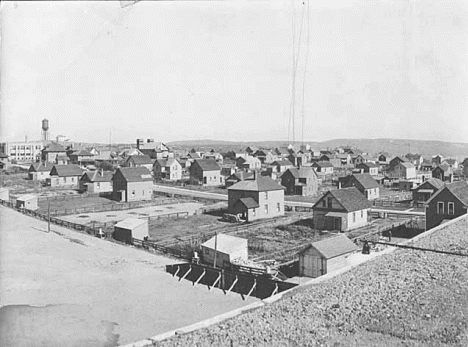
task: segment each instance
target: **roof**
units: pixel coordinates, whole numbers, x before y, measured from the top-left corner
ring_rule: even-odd
[[[365,189],[367,189],[378,188],[379,186],[376,180],[368,173],[363,173],[361,174],[354,174],[349,177],[348,180],[352,177]]]
[[[248,243],[247,239],[237,237],[224,234],[219,234],[213,237],[201,245],[201,246],[212,249],[215,249],[215,241],[216,243],[216,247],[217,251],[228,254],[230,254],[240,249],[248,248]]]
[[[420,187],[426,184],[426,185],[429,184],[437,189],[439,189],[444,186],[444,182],[439,179],[435,178],[430,178],[421,184],[417,187],[414,189],[416,190]]]
[[[310,166],[302,166],[298,169],[294,167],[287,170],[288,171],[292,174],[294,178],[298,179],[299,178],[304,178],[309,176],[310,175],[317,175],[314,169]]]
[[[44,152],[66,152],[65,148],[59,144],[54,142],[53,142],[47,146],[44,150]]]
[[[199,159],[195,160],[194,164],[197,163],[203,171],[215,171],[220,170],[220,167],[217,162],[213,159]]]
[[[235,204],[239,202],[243,204],[247,209],[254,208],[258,208],[259,206],[258,202],[253,199],[254,198],[249,197],[247,198],[239,198],[236,202]]]
[[[267,176],[258,176],[254,180],[248,179],[239,182],[228,188],[228,190],[256,191],[267,191],[284,190],[284,187],[269,177]]]
[[[333,167],[333,164],[327,161],[318,161],[320,162],[316,162],[312,165],[314,166],[323,167]]]
[[[162,167],[167,167],[171,166],[174,162],[179,162],[175,159],[173,158],[170,158],[166,159],[159,159],[155,160],[155,164],[156,162]]]
[[[8,158],[8,155],[7,155],[3,152],[0,151],[0,158]]]
[[[59,177],[77,176],[81,176],[83,172],[83,171],[79,166],[75,164],[70,164],[72,165],[54,165],[53,167],[57,173]]]
[[[447,164],[441,163],[443,164],[438,165],[434,170],[437,170],[435,169],[439,168],[445,172],[450,171],[451,169],[451,167]]]
[[[53,166],[51,165],[47,166],[42,163],[34,163],[30,165],[29,172],[50,172]]]
[[[117,172],[121,171],[120,172],[124,178],[127,182],[151,181],[153,180],[153,179],[149,170],[145,167],[122,167],[118,169],[117,168]]]
[[[347,212],[352,212],[361,210],[366,209],[371,207],[371,203],[364,196],[356,187],[350,187],[337,190],[330,190],[321,198],[314,204],[312,208],[320,207],[319,203],[328,195],[333,196],[342,206]]]
[[[133,229],[147,223],[147,220],[134,218],[128,218],[118,223],[113,227],[117,227],[125,229]]]
[[[237,180],[242,181],[249,178],[253,177],[255,175],[251,172],[241,171],[234,173],[228,177],[227,181],[232,180]]]
[[[406,168],[413,168],[415,167],[412,163],[408,162],[401,162],[398,164]]]
[[[364,166],[365,166],[369,168],[378,168],[379,166],[380,165],[370,162],[362,162],[364,163],[360,163],[355,167]]]
[[[75,151],[70,155],[83,156],[94,156],[93,154],[86,150],[82,149],[81,150]]]
[[[136,164],[142,165],[149,164],[153,164],[153,160],[147,155],[132,155],[128,157],[127,161],[134,160],[132,161]]]
[[[85,172],[84,176],[85,174],[89,178],[90,182],[110,182],[112,179],[112,173],[108,172],[104,172],[102,175],[100,170],[95,170],[97,171],[91,171]]]
[[[329,259],[345,254],[352,252],[357,250],[357,246],[345,235],[340,235],[338,236],[329,238],[316,242],[310,244],[310,246],[316,249],[325,259]]]
[[[26,195],[21,195],[17,197],[17,200],[21,201],[25,201],[39,198],[35,195],[31,194],[24,194]]]
[[[468,182],[466,181],[458,181],[460,182],[456,182],[448,184],[444,187],[438,190],[430,199],[426,201],[426,204],[428,204],[433,200],[437,200],[437,196],[446,189],[448,190],[460,200],[464,205],[468,207]]]
[[[294,166],[292,162],[286,159],[282,160],[278,160],[273,162],[272,165],[289,166]]]

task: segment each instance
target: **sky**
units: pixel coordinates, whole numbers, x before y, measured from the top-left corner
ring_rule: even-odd
[[[339,138],[398,138],[460,142],[468,143],[467,70],[468,54],[468,6],[465,1],[359,0],[308,0],[144,1],[123,8],[120,1],[36,2],[1,2],[1,85],[0,140],[40,139],[41,119],[48,118],[51,136],[64,135],[76,142],[134,142],[138,138],[151,138],[164,142],[195,139],[242,141],[284,140],[289,141],[322,141]]]

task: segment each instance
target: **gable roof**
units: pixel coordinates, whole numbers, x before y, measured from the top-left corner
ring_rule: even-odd
[[[258,175],[254,180],[248,179],[239,182],[228,188],[228,190],[256,191],[269,191],[282,190],[286,189],[268,176],[258,176]]]
[[[59,177],[82,176],[83,171],[78,165],[74,164],[69,164],[71,165],[54,165],[51,170],[51,174],[53,169],[55,169],[55,171]]]
[[[136,164],[140,165],[153,164],[153,160],[147,155],[132,155],[127,158],[126,162],[128,162],[131,160]]]
[[[413,190],[417,190],[424,185],[430,185],[437,189],[439,189],[443,187],[444,186],[444,182],[439,179],[435,178],[430,178],[422,183]]]
[[[396,166],[400,165],[406,168],[414,168],[415,166],[410,162],[401,162]]]
[[[71,155],[82,156],[94,156],[93,154],[88,151],[84,149],[80,149],[82,150],[75,151],[72,153],[71,154]]]
[[[321,198],[314,204],[312,208],[320,207],[319,203],[325,198],[329,195],[333,196],[339,203],[347,212],[352,212],[369,208],[371,207],[371,203],[364,196],[356,187],[350,187],[337,190],[330,190]]]
[[[44,152],[66,152],[65,148],[59,144],[55,142],[53,142],[47,146],[44,150]]]
[[[112,173],[108,172],[104,172],[103,175],[100,170],[97,170],[93,171],[86,171],[80,179],[82,181],[85,176],[88,178],[89,182],[110,182],[112,179]]]
[[[236,172],[230,175],[226,180],[227,181],[231,180],[242,181],[249,178],[251,178],[255,175],[251,172],[241,171],[237,172]]]
[[[449,172],[451,171],[451,167],[447,164],[443,163],[437,166],[437,167],[433,169],[433,171],[439,168],[440,169],[444,171],[445,172]]]
[[[197,163],[203,171],[216,171],[220,170],[220,167],[216,161],[217,160],[211,159],[198,159],[196,160],[195,160],[194,164]]]
[[[355,180],[365,189],[369,189],[378,188],[379,186],[376,180],[368,173],[364,173],[360,174],[354,174],[350,176],[349,177],[347,181],[349,181],[353,176]]]
[[[321,161],[313,163],[313,166],[322,168],[323,167],[333,167],[333,164],[327,161]]]
[[[294,167],[293,168],[289,168],[286,172],[289,171],[292,175],[296,179],[309,177],[310,175],[315,176],[317,176],[317,174],[314,169],[310,166],[302,166],[298,169]]]
[[[127,182],[133,182],[152,181],[153,179],[149,170],[145,167],[122,167],[117,169],[116,173],[119,171]],[[112,179],[114,179],[115,175],[115,173],[113,177]]]
[[[248,243],[247,239],[237,237],[229,235],[223,234],[219,234],[213,237],[201,245],[201,246],[215,250],[215,242],[217,251],[228,254],[235,252],[240,249],[244,249],[244,248],[248,247]]]
[[[319,241],[310,244],[310,245],[307,249],[311,247],[315,248],[325,259],[329,259],[345,254],[352,252],[358,249],[357,245],[352,242],[347,236],[342,234],[338,236],[329,238]]]
[[[122,221],[121,221],[114,225],[114,227],[116,227],[124,229],[128,229],[132,230],[139,226],[144,224],[147,223],[147,220],[135,218],[128,218]]]
[[[287,159],[282,159],[284,160],[278,160],[273,162],[272,165],[289,166],[294,166],[292,162],[291,161]]]
[[[456,182],[448,184],[444,187],[438,190],[430,199],[426,201],[426,205],[430,203],[431,201],[436,200],[437,200],[438,195],[440,194],[447,189],[448,190],[455,196],[466,206],[468,207],[468,182],[466,181],[458,181],[460,182]]]
[[[364,166],[368,168],[378,168],[379,166],[380,165],[370,162],[361,162],[363,163],[359,163],[356,167],[358,168],[362,166]]]
[[[50,172],[53,166],[49,166],[45,165],[42,163],[32,163],[28,171],[31,172]]]
[[[260,207],[259,206],[258,202],[256,201],[251,197],[246,197],[248,198],[240,198],[233,204],[235,205],[238,203],[242,203],[247,209],[256,208]]]

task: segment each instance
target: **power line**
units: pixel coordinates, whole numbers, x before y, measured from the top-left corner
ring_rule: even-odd
[[[306,42],[307,46],[305,58],[304,69],[303,79],[302,92],[302,127],[301,131],[302,139],[302,145],[304,145],[304,134],[305,112],[305,88],[307,73],[308,60],[309,56],[310,48],[310,0],[307,0],[307,37]]]

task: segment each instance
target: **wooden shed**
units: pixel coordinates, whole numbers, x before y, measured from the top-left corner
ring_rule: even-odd
[[[358,248],[346,235],[340,235],[338,236],[329,238],[317,242],[311,243],[309,247],[299,253],[299,272],[300,276],[310,277],[315,278],[321,276],[345,266],[347,257]]]
[[[25,194],[27,195],[22,195],[17,198],[16,203],[16,207],[18,208],[22,208],[34,211],[38,209],[38,197],[35,195],[29,194]]]
[[[137,239],[142,240],[148,235],[148,221],[145,219],[129,218],[117,223],[114,227],[114,231],[112,237],[116,240],[130,244],[133,244],[133,238]]]
[[[210,265],[214,265],[215,250],[216,248],[216,263],[217,267],[224,267],[224,263],[230,263],[234,259],[248,260],[248,240],[243,238],[223,234],[219,234],[213,237],[201,245],[203,262]]]

